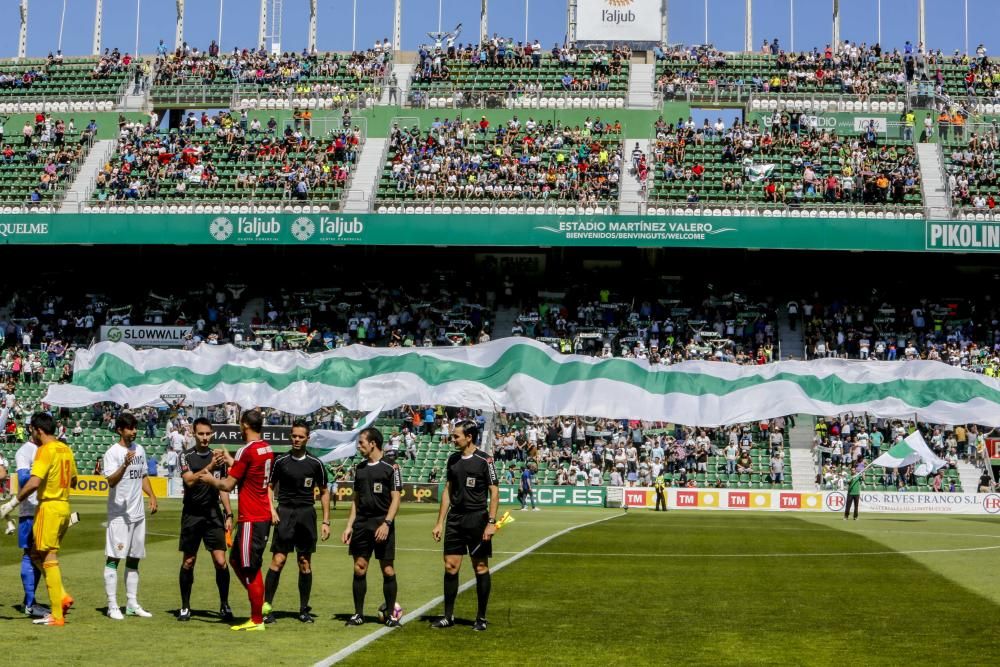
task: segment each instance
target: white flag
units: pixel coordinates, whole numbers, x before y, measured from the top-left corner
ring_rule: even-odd
[[[887,452],[874,460],[871,464],[889,468],[898,468],[917,463],[921,464],[920,469],[934,471],[947,465],[947,462],[937,457],[927,445],[919,430],[916,430],[906,438],[891,446]],[[930,474],[924,471],[923,475]]]
[[[356,427],[350,431],[316,430],[311,432],[308,444],[308,450],[321,461],[325,463],[354,456],[357,452],[357,440],[362,430],[373,425],[381,412],[381,408],[366,415]]]

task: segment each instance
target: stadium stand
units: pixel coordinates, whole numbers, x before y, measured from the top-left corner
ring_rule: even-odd
[[[743,364],[761,364],[778,360],[775,348],[777,327],[775,311],[764,301],[747,300],[746,296],[734,293],[708,298],[696,305],[674,298],[636,299],[636,295],[584,289],[570,291],[562,298],[551,298],[523,309],[511,333],[537,339],[564,353],[588,354],[605,358],[615,356],[646,359],[651,363],[664,365],[694,359],[703,359]]]
[[[985,217],[993,218],[997,207],[998,183],[995,160],[1000,143],[1000,136],[996,125],[981,125],[970,127],[970,132],[966,136],[963,126],[955,123],[961,117],[958,113],[950,125],[941,125],[947,112],[943,112],[938,121],[939,135],[948,178],[948,187],[953,204],[960,216],[981,219]]]
[[[594,210],[614,210],[617,206],[622,163],[622,130],[619,122],[604,122],[598,117],[573,127],[550,121],[541,122],[529,117],[522,122],[516,116],[507,122],[492,123],[485,114],[479,121],[457,115],[454,120],[437,119],[427,131],[394,126],[389,141],[386,159],[375,197],[379,212],[445,207],[458,209],[474,206],[514,213],[555,206]]]
[[[350,54],[330,53],[287,52],[280,55],[269,54],[261,50],[234,49],[232,53],[220,54],[214,42],[206,52],[185,45],[173,52],[164,51],[158,55],[152,95],[153,103],[165,106],[213,105],[227,107],[234,103],[243,108],[263,108],[276,109],[300,107],[321,108],[334,108],[360,100],[374,100],[378,98],[391,61],[391,50],[379,48]]]
[[[72,119],[67,123],[65,119],[55,118],[50,114],[39,113],[33,121],[27,120],[16,137],[10,136],[5,142],[0,139],[0,211],[7,213],[29,208],[33,210],[48,210],[63,197],[67,186],[75,176],[91,144],[93,132],[89,126],[80,131]]]
[[[804,300],[802,307],[807,356],[887,360],[930,359],[993,377],[1000,375],[1000,327],[990,320],[978,322],[974,310],[967,303],[941,299],[923,299],[908,306],[902,306],[877,300],[866,305],[835,300],[827,304],[817,300]]]
[[[851,415],[831,418],[818,418],[814,420],[815,435],[813,449],[818,467],[817,485],[820,489],[845,491],[847,480],[858,466],[866,465],[918,428],[913,422],[879,419]],[[868,491],[962,492],[963,488],[957,468],[959,459],[975,459],[974,445],[983,435],[975,425],[946,426],[922,423],[919,427],[933,452],[948,463],[938,478],[934,475],[917,475],[913,465],[900,469],[873,467],[866,469],[862,481],[863,489]],[[968,443],[973,443],[973,449],[968,449]]]
[[[594,49],[586,51],[556,45],[546,52],[537,40],[528,44],[495,37],[483,45],[421,46],[410,89],[410,105],[415,106],[548,108],[564,107],[587,108],[623,107],[628,89],[630,51],[625,47],[616,47],[612,50]]]
[[[651,204],[697,207],[707,204],[779,209],[799,208],[848,209],[869,206],[881,207],[899,214],[919,212],[922,206],[919,165],[912,143],[883,136],[872,129],[852,137],[843,137],[834,132],[820,131],[800,125],[783,124],[788,116],[775,114],[777,122],[766,129],[755,121],[747,125],[736,120],[728,129],[720,122],[697,127],[691,119],[671,124],[661,118],[654,127],[654,180],[648,196]]]
[[[868,99],[872,98],[893,99],[905,93],[907,78],[905,54],[899,52],[883,53],[878,44],[871,47],[846,42],[844,49],[835,54],[828,44],[824,49],[795,53],[783,52],[775,39],[770,45],[766,43],[760,53],[725,53],[706,46],[677,47],[657,52],[657,89],[665,99],[717,97],[721,94],[789,95],[806,94],[812,98],[827,95]]]
[[[122,54],[117,48],[106,52],[100,57],[64,58],[60,52],[45,59],[33,59],[0,61],[0,114],[49,111],[59,112],[97,110],[110,111],[122,98],[136,62],[128,53]]]
[[[536,482],[545,485],[585,485],[649,486],[661,471],[669,485],[690,488],[790,488],[789,447],[784,418],[717,429],[690,427],[661,423],[647,423],[573,417],[550,419],[529,419],[501,413],[495,441],[498,472],[512,476],[515,483],[519,475],[514,469],[532,463],[537,471]],[[443,468],[443,462],[449,452],[442,450],[427,465]],[[731,455],[733,464],[726,464]]]
[[[97,176],[96,187],[90,206],[118,208],[125,203],[173,207],[178,206],[251,205],[258,207],[282,205],[317,206],[324,210],[338,210],[363,138],[358,128],[319,139],[311,138],[299,122],[280,131],[273,117],[264,125],[256,119],[249,121],[247,115],[224,111],[212,116],[204,112],[198,120],[191,111],[178,131],[166,131],[139,123],[127,124],[121,132],[118,152]]]

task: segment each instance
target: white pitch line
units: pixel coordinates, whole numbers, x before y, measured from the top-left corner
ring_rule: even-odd
[[[615,514],[601,519],[565,528],[541,540],[498,564],[491,566],[490,571],[496,572],[530,554],[551,541],[577,529],[592,526],[624,515],[626,514]],[[316,663],[313,667],[328,667],[352,655],[392,631],[394,629],[384,626],[379,629],[363,637],[346,647]],[[401,625],[416,620],[435,607],[443,602],[443,596],[438,596],[417,609],[404,616],[400,621]],[[459,593],[465,592],[477,583],[473,578],[459,587]]]
[[[805,553],[754,553],[732,554],[699,554],[605,553],[553,552],[536,552],[534,556],[565,556],[631,558],[758,558],[756,557],[777,558],[855,556],[880,555],[903,555],[995,550],[1000,549],[1000,545],[995,546],[899,551]]]

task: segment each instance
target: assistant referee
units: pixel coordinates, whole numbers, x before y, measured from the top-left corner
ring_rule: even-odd
[[[326,466],[318,459],[308,454],[306,448],[311,429],[305,421],[297,420],[292,424],[290,436],[291,450],[275,460],[269,483],[269,494],[272,504],[272,524],[274,528],[272,539],[272,560],[265,579],[265,590],[263,610],[264,623],[275,623],[272,607],[282,570],[291,551],[296,551],[299,570],[298,586],[300,603],[298,619],[304,623],[313,623],[310,604],[312,584],[311,557],[317,547],[317,518],[315,508],[315,496],[318,489],[323,513],[321,534],[324,541],[330,536],[330,496]],[[277,497],[277,509],[273,504]]]
[[[342,539],[354,560],[353,593],[355,612],[347,622],[347,626],[364,624],[363,609],[367,588],[367,574],[369,562],[373,554],[378,559],[383,575],[383,593],[385,605],[386,625],[392,627],[400,624],[394,612],[397,595],[397,582],[394,568],[395,540],[394,521],[400,505],[402,488],[401,475],[398,465],[389,463],[383,459],[383,437],[379,429],[368,427],[359,432],[358,449],[366,459],[356,466],[354,484],[354,498]]]
[[[496,530],[496,516],[499,504],[499,488],[493,458],[476,447],[480,427],[474,421],[466,420],[458,423],[450,436],[457,451],[448,458],[445,491],[441,499],[438,520],[432,532],[434,539],[440,541],[444,531],[444,616],[432,624],[432,628],[448,628],[455,625],[454,608],[459,586],[459,573],[464,556],[467,552],[475,568],[478,606],[474,630],[485,631],[488,625],[486,614],[491,588],[491,578],[488,561],[492,553],[492,538]]]

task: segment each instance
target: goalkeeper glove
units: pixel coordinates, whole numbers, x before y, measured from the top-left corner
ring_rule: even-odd
[[[18,505],[20,501],[16,497],[15,496],[2,505],[0,505],[0,519],[7,517]]]

